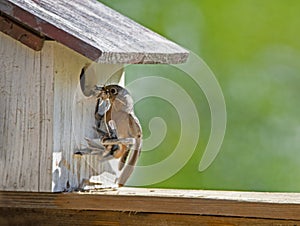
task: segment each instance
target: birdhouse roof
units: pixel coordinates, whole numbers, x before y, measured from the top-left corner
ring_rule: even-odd
[[[0,30],[8,34],[27,45],[37,50],[42,47],[38,39],[52,39],[65,45],[79,53],[94,61],[102,63],[158,63],[173,64],[185,62],[188,56],[188,51],[154,32],[144,27],[123,15],[95,0],[50,0],[0,0]],[[10,23],[14,23],[14,30],[11,28]],[[32,33],[27,34],[28,30]]]

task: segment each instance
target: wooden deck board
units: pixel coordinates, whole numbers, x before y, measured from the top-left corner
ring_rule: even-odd
[[[105,191],[77,193],[43,193],[21,192],[0,192],[0,220],[8,219],[9,223],[14,222],[21,218],[29,220],[34,219],[34,224],[40,220],[46,220],[50,215],[52,220],[62,220],[61,222],[71,223],[75,218],[78,225],[85,224],[80,220],[80,216],[82,216],[93,225],[102,221],[107,225],[125,225],[130,221],[132,225],[137,225],[143,222],[151,222],[152,225],[192,225],[196,222],[201,222],[208,225],[214,225],[231,223],[237,225],[269,224],[300,225],[300,194],[294,193],[270,193],[248,192],[216,191],[188,190],[153,189],[125,188],[121,188],[114,191],[109,190]]]
[[[290,220],[262,219],[256,218],[225,217],[219,216],[185,215],[183,214],[169,214],[147,213],[124,212],[112,211],[70,210],[42,209],[23,209],[19,208],[17,209],[5,208],[7,209],[1,209],[0,220],[0,225],[58,225],[122,225],[126,226],[131,225],[155,226],[170,225],[174,226],[201,225],[259,225],[299,225],[300,221]]]

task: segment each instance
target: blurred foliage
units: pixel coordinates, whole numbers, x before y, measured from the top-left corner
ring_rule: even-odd
[[[188,0],[184,1],[172,0],[100,0],[105,4],[124,14],[145,26],[180,44],[200,56],[210,67],[214,72],[222,88],[226,101],[228,118],[226,135],[220,153],[210,167],[205,171],[200,173],[197,168],[209,136],[210,126],[210,113],[204,94],[197,92],[198,87],[188,77],[173,72],[172,66],[127,66],[127,83],[139,77],[151,75],[157,73],[175,81],[187,91],[197,106],[201,122],[201,135],[197,149],[190,161],[177,174],[165,181],[150,186],[156,187],[218,189],[262,191],[300,191],[300,39],[300,0]],[[142,122],[145,136],[150,135],[147,126],[151,117],[157,116],[171,118],[178,121],[176,113],[168,103],[152,98],[136,105],[136,111]],[[164,158],[169,153],[164,151],[166,144],[162,144],[158,149],[148,153],[143,153],[139,164],[147,164],[160,158]],[[168,141],[168,146],[174,146],[179,135],[175,132],[181,129],[177,126],[170,124],[168,128],[168,136],[172,136],[172,141]]]

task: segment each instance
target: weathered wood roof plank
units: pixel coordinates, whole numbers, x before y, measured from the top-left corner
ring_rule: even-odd
[[[85,56],[97,62],[104,63],[160,63],[171,64],[182,63],[186,61],[188,56],[188,51],[176,44],[155,33],[108,7],[95,0],[90,0],[86,1],[76,0],[71,1],[65,0],[0,0],[0,10],[7,15],[14,18],[19,22],[50,38],[55,40],[67,46]]]

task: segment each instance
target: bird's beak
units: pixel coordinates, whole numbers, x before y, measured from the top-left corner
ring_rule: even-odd
[[[95,92],[98,100],[99,99],[103,99],[101,100],[106,99],[108,98],[107,92],[106,94],[105,88],[104,86],[100,86],[96,85],[94,91],[95,89]]]
[[[95,87],[95,91],[100,91],[104,89],[104,86],[102,86],[96,85]]]

